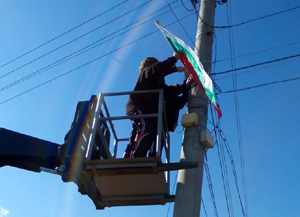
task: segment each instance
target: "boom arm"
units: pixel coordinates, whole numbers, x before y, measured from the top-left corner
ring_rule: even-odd
[[[99,100],[93,95],[89,101],[82,101],[77,104],[75,115],[69,131],[65,136],[64,140],[64,144],[61,145],[2,128],[0,128],[0,167],[5,166],[11,166],[36,172],[44,171],[59,174],[64,182],[73,182],[78,185],[78,190],[81,194],[89,196],[95,205],[96,209],[103,209],[108,206],[141,205],[163,204],[174,201],[174,195],[169,195],[169,178],[165,177],[165,171],[177,170],[184,168],[194,168],[199,165],[191,162],[177,163],[171,163],[163,164],[159,156],[151,158],[115,159],[116,155],[112,156],[109,148],[110,140],[110,130],[106,122],[110,118],[116,118],[110,116],[104,100],[104,95],[100,95]],[[105,110],[106,118],[101,110],[102,103]],[[158,137],[157,141],[160,141],[161,132],[158,130]],[[124,141],[124,139],[119,139],[114,135],[115,141]],[[109,122],[112,130],[115,133],[112,122]],[[151,114],[155,117],[159,114]],[[161,90],[159,95],[163,96]],[[117,117],[119,119],[125,119],[122,117]],[[168,150],[166,154],[168,157]]]
[[[102,199],[97,186],[91,177],[83,175],[82,171],[85,165],[85,154],[90,136],[94,118],[97,101],[97,98],[94,94],[89,101],[82,101],[77,104],[74,120],[68,133],[66,134],[64,144],[61,145],[51,142],[30,136],[2,128],[0,128],[0,167],[7,166],[11,166],[36,172],[46,171],[55,173],[61,175],[63,181],[67,182],[74,181],[78,186],[78,191],[82,194],[87,194],[93,201],[97,209],[103,209],[104,207],[99,205],[98,201]],[[91,159],[101,159],[112,158],[108,148],[103,147],[101,138],[106,139],[106,145],[109,144],[110,133],[106,124],[107,123],[96,123],[97,129],[92,147],[91,155]],[[101,112],[100,115],[104,116]]]
[[[40,139],[30,136],[2,128],[0,128],[0,166],[6,166],[6,165],[28,170],[36,172],[40,172],[42,170],[39,168],[44,167],[50,169],[56,168],[59,164],[58,154],[60,145],[55,143]]]
[[[41,172],[41,167],[48,169],[55,170],[61,166],[65,167],[64,171],[60,171],[63,181],[70,181],[66,176],[71,173],[76,174],[76,170],[80,169],[81,165],[78,168],[78,164],[83,165],[84,152],[83,149],[85,149],[84,145],[86,138],[89,138],[89,128],[91,128],[97,100],[97,96],[92,96],[90,101],[85,101],[79,102],[77,106],[73,123],[72,123],[70,131],[66,135],[64,144],[61,145],[34,137],[9,130],[4,128],[0,128],[0,167],[7,166],[11,166],[36,172]],[[107,157],[106,153],[100,148],[93,151],[93,157],[99,159],[100,156]],[[73,168],[74,164],[77,164],[77,168]],[[100,140],[97,136],[96,141]],[[101,143],[97,145],[101,147]],[[107,130],[107,125],[105,125],[105,126]]]

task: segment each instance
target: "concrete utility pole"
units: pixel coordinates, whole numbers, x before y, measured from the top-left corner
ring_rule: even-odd
[[[201,131],[206,130],[207,120],[207,110],[208,100],[201,89],[197,86],[192,87],[190,92],[188,103],[188,113],[194,112],[198,114],[198,125],[184,129],[183,143],[181,153],[181,162],[198,162],[198,168],[192,169],[179,170],[178,176],[176,193],[174,211],[173,217],[199,217],[200,213],[203,172],[203,168],[205,147],[200,144]],[[202,0],[199,16],[196,40],[196,45],[195,52],[199,57],[207,73],[210,73],[212,49],[213,37],[213,31],[215,11],[215,0]]]

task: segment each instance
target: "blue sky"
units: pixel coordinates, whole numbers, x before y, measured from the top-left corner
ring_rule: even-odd
[[[90,95],[97,95],[101,92],[116,92],[132,90],[137,77],[139,64],[145,57],[153,56],[163,60],[172,55],[172,50],[154,24],[157,19],[165,26],[176,21],[168,6],[166,1],[105,1],[93,0],[85,1],[33,0],[29,1],[1,0],[0,8],[0,126],[15,131],[61,144],[72,122],[77,102],[91,99]],[[299,88],[299,80],[237,92],[243,154],[245,165],[241,171],[235,99],[234,93],[219,94],[219,103],[223,113],[220,126],[230,146],[237,171],[238,184],[243,203],[246,191],[247,198],[248,216],[262,217],[267,216],[300,216],[299,156],[300,152],[298,140],[300,119],[298,113],[300,109]],[[63,183],[59,176],[46,173],[36,173],[10,167],[2,167],[0,171],[0,217],[39,216],[123,216],[172,216],[173,204],[162,206],[116,207],[96,210],[91,200],[78,192],[75,183]],[[217,61],[212,68],[212,74],[232,69],[230,49],[234,49],[235,58],[233,64],[237,68],[299,54],[300,42],[299,24],[300,20],[300,8],[291,11],[251,22],[232,28],[232,36],[230,44],[228,28],[216,28],[212,59]],[[228,26],[228,16],[236,24],[299,6],[299,2],[295,0],[238,1],[233,0],[227,5],[216,5],[215,26]],[[287,60],[236,71],[237,89],[282,80],[299,77],[299,57]],[[194,48],[193,42],[196,34],[197,18],[195,12],[189,12],[182,5],[182,1],[174,1],[168,0],[184,28],[177,22],[166,28]],[[219,216],[228,216],[227,208],[219,162],[218,148],[208,150],[207,156],[217,209]],[[234,182],[229,156],[225,153],[234,216],[242,216],[241,208]],[[171,136],[172,162],[179,161],[183,128],[179,126]],[[233,77],[231,73],[215,76],[215,81],[223,92],[233,89]],[[208,216],[215,215],[205,173],[203,184],[203,198]],[[109,100],[109,107],[113,115],[124,115],[126,98]],[[130,132],[130,121],[116,123],[117,132],[125,138]],[[183,82],[183,75],[178,73],[169,76],[166,80],[168,84]],[[78,54],[85,47],[91,49],[65,62],[43,71],[58,61],[67,59],[71,54]],[[244,171],[246,179],[245,191],[242,185],[242,175]],[[176,175],[174,172],[171,177],[171,193]],[[183,1],[188,9],[192,8],[190,1]],[[120,5],[102,15],[98,15],[117,5]],[[213,129],[209,116],[208,129]],[[125,147],[125,143],[120,148],[120,155]],[[206,216],[202,206],[201,216]]]

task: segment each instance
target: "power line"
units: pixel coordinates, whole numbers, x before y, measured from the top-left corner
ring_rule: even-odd
[[[19,67],[1,76],[0,75],[0,79],[30,64],[60,49],[88,35],[105,26],[119,19],[136,10],[144,6],[152,1],[152,0],[149,1],[119,16],[92,30],[70,41],[40,56],[35,59],[31,61],[26,63]]]
[[[129,0],[126,0],[114,6],[103,12],[88,20],[78,25],[63,33],[57,36],[42,44],[34,48],[19,56],[1,65],[0,64],[0,68],[1,68],[13,62],[38,49],[63,36],[86,24],[97,18],[114,9],[120,6]]]
[[[232,152],[228,143],[227,139],[226,139],[224,134],[222,130],[218,126],[218,131],[220,136],[223,141],[223,143],[225,146],[227,152],[230,159],[233,174],[236,188],[238,195],[239,200],[242,210],[243,215],[245,215],[246,214],[243,203],[241,197],[241,196],[238,185],[237,173],[235,167],[235,163],[233,157]]]
[[[34,87],[23,92],[8,99],[4,101],[0,102],[0,106],[1,105],[10,101],[16,98],[43,86],[66,75],[78,70],[94,62],[99,60],[108,55],[120,50],[149,36],[155,33],[161,31],[157,29],[157,30],[151,32],[137,39],[122,46],[103,55],[90,61],[83,64],[79,66],[60,75],[53,78]],[[178,21],[175,21],[171,23],[165,26],[167,27],[176,23]],[[190,14],[180,19],[184,19],[192,15],[193,14]]]
[[[241,201],[240,202],[242,210],[243,216],[246,217],[248,214],[248,202],[246,184],[245,160],[244,157],[243,136],[242,138],[242,127],[240,115],[240,109],[239,98],[237,93],[235,93],[234,98],[235,98],[236,120],[237,127],[238,133],[238,142],[240,154],[241,173],[242,175],[242,184],[244,193],[245,209]],[[228,24],[231,25],[232,23],[232,14],[231,1],[229,1],[227,5],[226,3],[227,12]],[[231,73],[235,76],[233,76],[234,89],[237,89],[237,79],[236,70]],[[228,29],[228,30],[231,36],[232,42],[233,43],[233,32],[232,28]],[[235,56],[234,49],[233,45],[231,47],[232,52],[231,53],[233,58]],[[235,59],[230,60],[234,63],[233,68],[233,69],[237,68],[235,66]]]
[[[201,198],[201,204],[203,207],[206,217],[208,217],[207,211],[206,210],[206,206],[205,206],[203,198]]]
[[[211,122],[213,126],[213,130],[209,131],[212,133],[214,132],[215,142],[216,146],[218,146],[218,153],[220,148],[220,153],[219,158],[224,160],[220,160],[222,167],[226,167],[222,164],[226,164],[224,149],[225,146],[225,148],[229,157],[230,162],[233,175],[238,196],[242,211],[243,215],[245,212],[243,203],[241,199],[241,196],[238,185],[237,174],[235,167],[235,163],[233,157],[231,149],[223,131],[221,129],[219,125],[220,125],[220,120],[217,120],[215,110],[212,109],[212,105],[209,105],[212,118]],[[226,187],[224,190],[228,191],[230,189],[227,189],[227,184]],[[216,124],[216,120],[218,121]]]
[[[215,63],[213,64],[221,62],[228,60],[232,59],[230,58],[236,58],[234,59],[238,58],[252,55],[261,53],[266,52],[268,51],[277,49],[290,46],[298,44],[300,44],[300,42],[295,42],[287,44],[274,47],[261,50],[249,53],[236,56],[228,58],[227,58],[216,60],[212,63]]]
[[[190,9],[187,8],[184,3],[183,0],[181,0],[181,2],[183,6],[186,10],[190,12],[194,10],[194,8]]]
[[[289,56],[281,58],[268,61],[264,62],[251,65],[238,68],[224,71],[223,72],[211,73],[212,77],[214,75],[218,76],[217,75],[225,74],[229,73],[233,71],[237,71],[246,69],[259,66],[268,64],[281,61],[293,58],[300,57],[300,54],[296,54],[296,55]]]
[[[236,69],[234,70],[240,70],[244,69],[261,65],[268,64],[274,62],[283,60],[291,58],[297,57],[300,55],[294,55],[296,56],[292,56],[279,59],[266,62],[244,67]],[[282,47],[289,46],[294,44],[298,44],[300,42],[296,42],[294,43],[293,43],[281,46],[260,51],[251,53],[252,54],[261,52],[265,51]],[[217,73],[213,73],[210,75],[215,75],[228,73],[232,71],[233,70],[228,70],[228,71]],[[1,89],[0,90],[7,89],[7,88],[12,86],[17,83],[15,83],[15,82]],[[51,64],[47,66],[46,67],[41,69],[42,70],[46,70],[45,68],[50,66],[54,64]],[[240,55],[243,56],[249,55],[251,54],[246,54],[244,55]],[[57,63],[59,61],[57,61],[53,63]],[[37,71],[38,73],[40,70]],[[163,7],[164,8],[168,6]],[[160,10],[163,8],[159,9]],[[64,59],[67,57],[63,58]],[[60,61],[63,59],[59,60]],[[16,82],[18,83],[19,81]],[[123,32],[122,34],[124,34]],[[101,44],[103,44],[102,42]],[[89,47],[88,45],[87,47]],[[75,53],[77,53],[76,51]]]
[[[182,24],[173,10],[168,2],[168,0],[166,0],[167,3],[170,8],[171,11],[178,22],[184,31],[185,33],[191,41],[194,46],[195,44],[195,43],[189,35]]]
[[[235,94],[234,97],[234,102],[236,118],[236,123],[238,131],[238,141],[240,149],[240,151],[242,146],[241,133],[240,117],[239,112],[239,99],[237,94]],[[231,57],[235,56],[234,44],[233,35],[232,29],[228,29],[229,38],[230,52]],[[232,16],[231,5],[229,1],[229,4],[226,4],[227,16],[227,21],[228,25],[231,25],[232,23]],[[236,89],[237,87],[237,82],[236,73],[234,70],[232,73],[232,78],[233,88]],[[224,148],[222,144],[221,144],[219,145],[218,146],[218,151],[219,153],[219,148],[222,152],[221,153],[224,159],[223,162],[225,165],[225,169],[227,168],[225,162],[226,162],[224,154]],[[234,58],[231,58],[230,63],[231,63],[231,67],[234,69],[236,68],[235,63],[236,63]],[[231,206],[230,205],[232,215],[234,215],[233,208],[232,204],[230,204]],[[244,158],[241,156],[243,156],[241,152],[240,153],[241,159]],[[228,183],[228,187],[229,189],[229,185]],[[233,202],[231,201],[229,202],[231,203]],[[243,171],[243,166],[242,169]],[[219,147],[220,145],[220,149]],[[231,196],[230,199],[231,200]]]
[[[214,193],[213,186],[211,178],[210,171],[207,161],[208,161],[207,159],[207,155],[205,152],[204,170],[205,168],[206,176],[207,180],[209,189],[212,202],[215,216],[217,217],[219,216],[218,213],[215,197]]]
[[[249,87],[242,88],[234,90],[225,91],[223,92],[217,93],[217,95],[222,94],[232,93],[235,92],[239,92],[252,89],[258,88],[266,86],[275,84],[288,82],[293,81],[299,80],[300,78],[300,77],[294,77],[296,78],[287,79],[278,81],[270,82],[266,83],[253,86]]]
[[[233,157],[232,152],[225,135],[221,128],[217,125],[215,127],[216,130],[215,133],[218,133],[218,137],[223,141],[222,144],[224,147],[225,145],[226,150],[230,160],[233,174],[236,188],[238,195],[239,200],[242,210],[243,215],[245,215],[245,213],[244,206],[242,201],[241,196],[238,185],[238,181],[237,174],[235,167],[235,163]]]
[[[127,28],[156,13],[168,7],[169,6],[165,6],[145,16],[126,26],[102,38],[96,41],[89,45],[82,48],[46,66],[28,75],[1,88],[0,87],[0,92],[1,92],[14,86],[18,84],[36,76],[44,72],[72,59],[90,50],[106,43],[111,40],[116,38],[138,27],[143,25],[148,22],[152,20],[152,19],[147,20],[132,28],[119,34],[112,37],[110,39],[109,37]],[[156,16],[156,18],[162,15],[165,15],[166,12],[163,12]],[[101,43],[98,43],[102,41],[107,38],[109,39],[105,41]],[[180,6],[180,5],[176,7],[174,8],[176,8]],[[170,3],[173,4],[174,2]]]
[[[206,25],[212,28],[220,28],[218,29],[230,28],[239,26],[252,22],[260,20],[266,18],[270,17],[284,13],[294,10],[299,9],[300,7],[300,6],[297,6],[295,7],[281,11],[267,15],[256,18],[246,21],[245,21],[237,24],[225,26],[213,26],[203,21],[203,19],[198,15],[199,19]],[[195,9],[197,13],[198,14],[198,11]]]
[[[269,68],[274,67],[276,63],[276,66],[281,65],[292,62],[297,61],[297,59],[291,59],[293,60],[288,60],[285,62],[281,62],[275,63],[271,65],[267,65],[255,68],[249,69],[250,70],[241,71],[238,73],[236,74],[239,75],[240,75],[248,73],[257,72],[259,70],[263,70]],[[215,77],[213,82],[216,86],[218,85],[214,82],[216,81],[228,78],[229,78],[233,75],[224,75],[224,76],[216,78]],[[218,92],[222,92],[220,88],[218,89],[216,88]]]
[[[231,195],[229,185],[227,169],[225,157],[223,147],[219,144],[217,135],[215,135],[216,139],[216,144],[218,153],[220,169],[221,169],[221,175],[223,183],[223,187],[224,191],[228,214],[229,216],[233,216],[232,205]]]

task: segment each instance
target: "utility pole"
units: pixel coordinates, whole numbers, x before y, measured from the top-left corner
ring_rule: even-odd
[[[198,114],[198,125],[196,126],[186,128],[184,132],[182,149],[181,152],[181,162],[198,162],[198,168],[190,169],[179,170],[178,175],[175,203],[173,217],[200,217],[201,197],[203,174],[203,170],[205,147],[200,144],[201,131],[206,130],[207,120],[207,114],[208,100],[203,91],[197,85],[192,87],[190,92],[187,109],[188,109],[188,114],[194,112]],[[197,31],[195,52],[203,65],[206,72],[210,74],[213,37],[213,31],[215,11],[215,0],[202,0],[199,14],[198,27]]]

